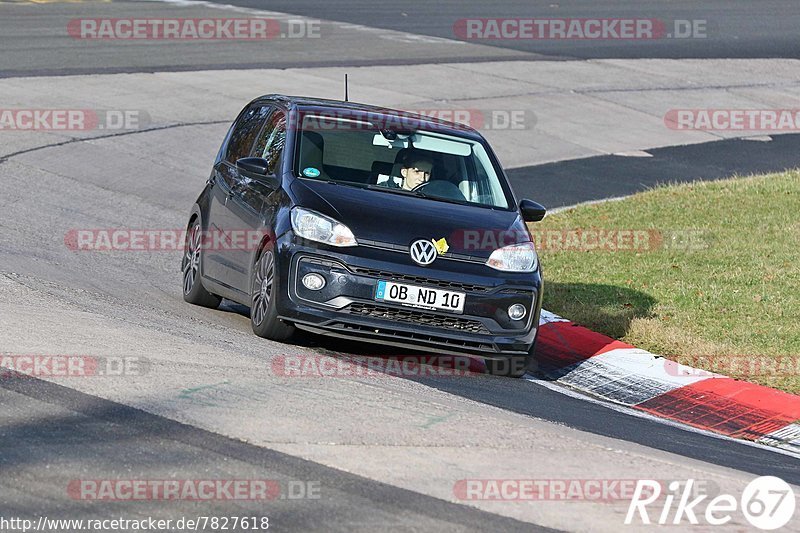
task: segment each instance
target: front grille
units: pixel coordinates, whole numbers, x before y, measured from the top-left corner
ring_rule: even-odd
[[[383,338],[390,338],[417,343],[422,343],[440,346],[444,345],[450,347],[470,351],[487,352],[497,352],[495,346],[489,343],[476,342],[467,340],[449,337],[443,337],[417,332],[413,332],[397,330],[381,330],[379,335]],[[356,324],[346,323],[335,323],[328,326],[332,329],[344,331],[350,333],[355,332],[364,337],[373,337],[376,335],[373,327]]]
[[[353,303],[346,308],[351,314],[425,326],[471,333],[488,334],[489,332],[481,322],[464,318],[439,315],[422,311],[401,309],[362,303]]]
[[[521,295],[532,296],[533,292],[531,290],[519,289],[505,289],[501,291],[500,290],[501,294],[516,294]]]
[[[430,279],[425,277],[401,274],[375,269],[353,267],[352,270],[356,273],[367,276],[374,277],[389,281],[396,281],[412,283],[452,290],[458,290],[468,292],[485,292],[490,288],[478,285]]]

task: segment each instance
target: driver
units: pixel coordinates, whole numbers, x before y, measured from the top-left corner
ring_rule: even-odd
[[[402,189],[407,190],[412,190],[430,179],[433,166],[432,160],[425,154],[417,152],[411,152],[404,158],[400,173],[403,179]]]

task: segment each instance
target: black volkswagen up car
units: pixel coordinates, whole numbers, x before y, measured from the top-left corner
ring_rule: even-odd
[[[524,374],[535,344],[542,297],[542,277],[538,258],[525,222],[542,220],[546,209],[529,199],[518,202],[496,157],[483,136],[469,127],[394,110],[346,102],[272,95],[256,99],[242,110],[225,137],[208,181],[191,210],[182,265],[184,300],[194,304],[216,308],[223,297],[250,307],[253,332],[276,342],[288,340],[296,328],[315,333],[434,352],[482,355],[491,374],[518,376]]]

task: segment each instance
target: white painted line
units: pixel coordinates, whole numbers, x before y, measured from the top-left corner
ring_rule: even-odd
[[[540,368],[548,377],[590,394],[628,406],[636,405],[676,389],[708,379],[724,376],[686,366],[638,348],[618,348],[601,354],[592,356],[571,365],[559,368]],[[556,322],[570,322],[555,314],[542,310],[540,325]]]
[[[227,4],[220,4],[202,0],[144,0],[146,1],[166,3],[183,7],[200,7],[233,11],[261,17],[272,18],[282,22],[297,21],[318,21],[348,31],[355,31],[369,34],[376,38],[398,42],[432,44],[465,45],[470,43],[458,40],[417,34],[366,26],[362,25],[309,17],[253,8],[249,8]]]
[[[203,0],[145,0],[145,1],[165,3],[183,7],[202,7],[210,9],[215,9],[226,10],[272,18],[285,22],[290,21],[300,21],[321,20],[302,16],[260,9],[249,8],[227,4],[216,3]]]
[[[631,151],[627,151],[617,152],[613,154],[614,156],[625,157],[652,158],[652,154],[648,153],[647,151],[641,150],[633,150]]]
[[[781,429],[775,431],[758,439],[757,442],[765,444],[785,450],[800,454],[800,423],[796,422]]]
[[[670,392],[684,385],[674,383],[651,376],[639,374],[615,363],[598,360],[598,355],[564,368],[545,370],[547,376],[571,387],[622,405],[633,406]]]
[[[717,439],[741,444],[795,458],[800,459],[800,452],[768,445],[762,443],[729,437],[724,435],[686,425],[682,423],[655,416],[645,412],[584,394],[557,382],[550,381],[526,374],[522,379],[569,397],[600,405],[611,410],[639,418],[655,422],[685,431],[699,434]]]
[[[658,381],[670,385],[676,388],[693,384],[706,379],[724,377],[718,374],[711,375],[710,373],[675,363],[668,359],[637,348],[620,348],[603,353],[592,358],[595,362],[618,368],[631,374]]]
[[[541,310],[539,324],[540,326],[548,323],[561,322],[570,322],[569,320],[561,317],[544,309]]]

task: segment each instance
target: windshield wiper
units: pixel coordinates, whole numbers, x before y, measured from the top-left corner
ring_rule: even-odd
[[[326,183],[336,185],[341,185],[354,187],[359,188],[367,188],[365,185],[357,182],[341,181],[329,179],[323,181]]]
[[[418,193],[426,198],[433,199],[439,201],[460,205],[469,205],[473,206],[480,205],[473,202],[470,202],[466,200],[461,200],[444,197],[428,195],[424,195],[424,193],[420,192]]]
[[[390,187],[374,184],[365,184],[354,182],[331,180],[325,180],[326,183],[337,185],[341,185],[370,190],[374,190],[415,197],[429,199],[446,203],[487,208],[494,210],[503,210],[501,208],[491,205],[444,197],[427,194],[420,190],[409,190],[398,188]]]
[[[365,184],[357,182],[352,182],[341,180],[335,180],[329,179],[323,181],[326,183],[336,185],[341,185],[364,189],[382,191],[411,196],[427,198],[436,198],[424,194],[420,191],[415,191],[389,187],[373,184]]]
[[[410,196],[422,197],[427,198],[428,196],[423,193],[419,191],[408,190],[399,188],[389,187],[373,184],[369,184],[364,187],[370,190],[375,190],[388,192],[396,194],[400,194]]]
[[[377,190],[410,196],[412,196],[450,203],[460,205],[481,205],[483,204],[478,204],[464,200],[455,199],[427,194],[421,190],[408,190],[381,186],[372,184],[374,185],[366,185],[366,188],[370,190]],[[491,206],[483,206],[487,208]]]

